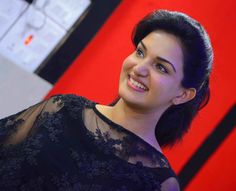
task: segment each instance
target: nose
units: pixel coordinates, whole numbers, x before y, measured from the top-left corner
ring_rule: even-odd
[[[144,62],[139,63],[135,66],[134,66],[133,70],[136,75],[139,76],[145,77],[148,76],[149,72],[148,68],[148,64],[147,63],[143,61]]]

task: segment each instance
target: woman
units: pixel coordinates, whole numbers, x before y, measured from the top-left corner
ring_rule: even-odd
[[[172,145],[178,141],[188,129],[191,122],[197,111],[207,103],[209,96],[209,77],[212,65],[212,49],[206,32],[198,22],[183,13],[160,10],[148,15],[138,23],[134,30],[133,37],[133,42],[136,48],[124,61],[121,73],[119,87],[119,98],[109,106],[97,104],[82,97],[74,95],[55,95],[49,99],[28,108],[16,114],[0,120],[0,137],[1,145],[0,172],[1,176],[0,185],[1,190],[118,190],[167,191],[180,190],[177,178],[161,149],[162,146]]]

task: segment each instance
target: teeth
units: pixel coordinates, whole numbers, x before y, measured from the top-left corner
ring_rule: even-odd
[[[143,89],[143,90],[147,90],[147,88],[145,86],[131,78],[130,79],[131,83],[137,87]]]

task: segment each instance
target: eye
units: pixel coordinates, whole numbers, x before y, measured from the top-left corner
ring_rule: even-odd
[[[168,71],[164,65],[160,63],[156,63],[158,64],[155,64],[156,69],[162,72],[163,73],[169,74],[168,73]]]
[[[143,58],[144,56],[144,55],[143,51],[139,48],[137,47],[136,51],[136,55],[139,57]]]

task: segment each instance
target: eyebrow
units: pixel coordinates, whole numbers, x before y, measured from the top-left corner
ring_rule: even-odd
[[[157,59],[167,63],[170,65],[171,65],[171,66],[176,74],[176,70],[173,64],[169,61],[164,58],[158,56],[157,58],[156,56]],[[147,51],[147,47],[145,45],[141,40],[140,43],[144,49],[146,51]]]

